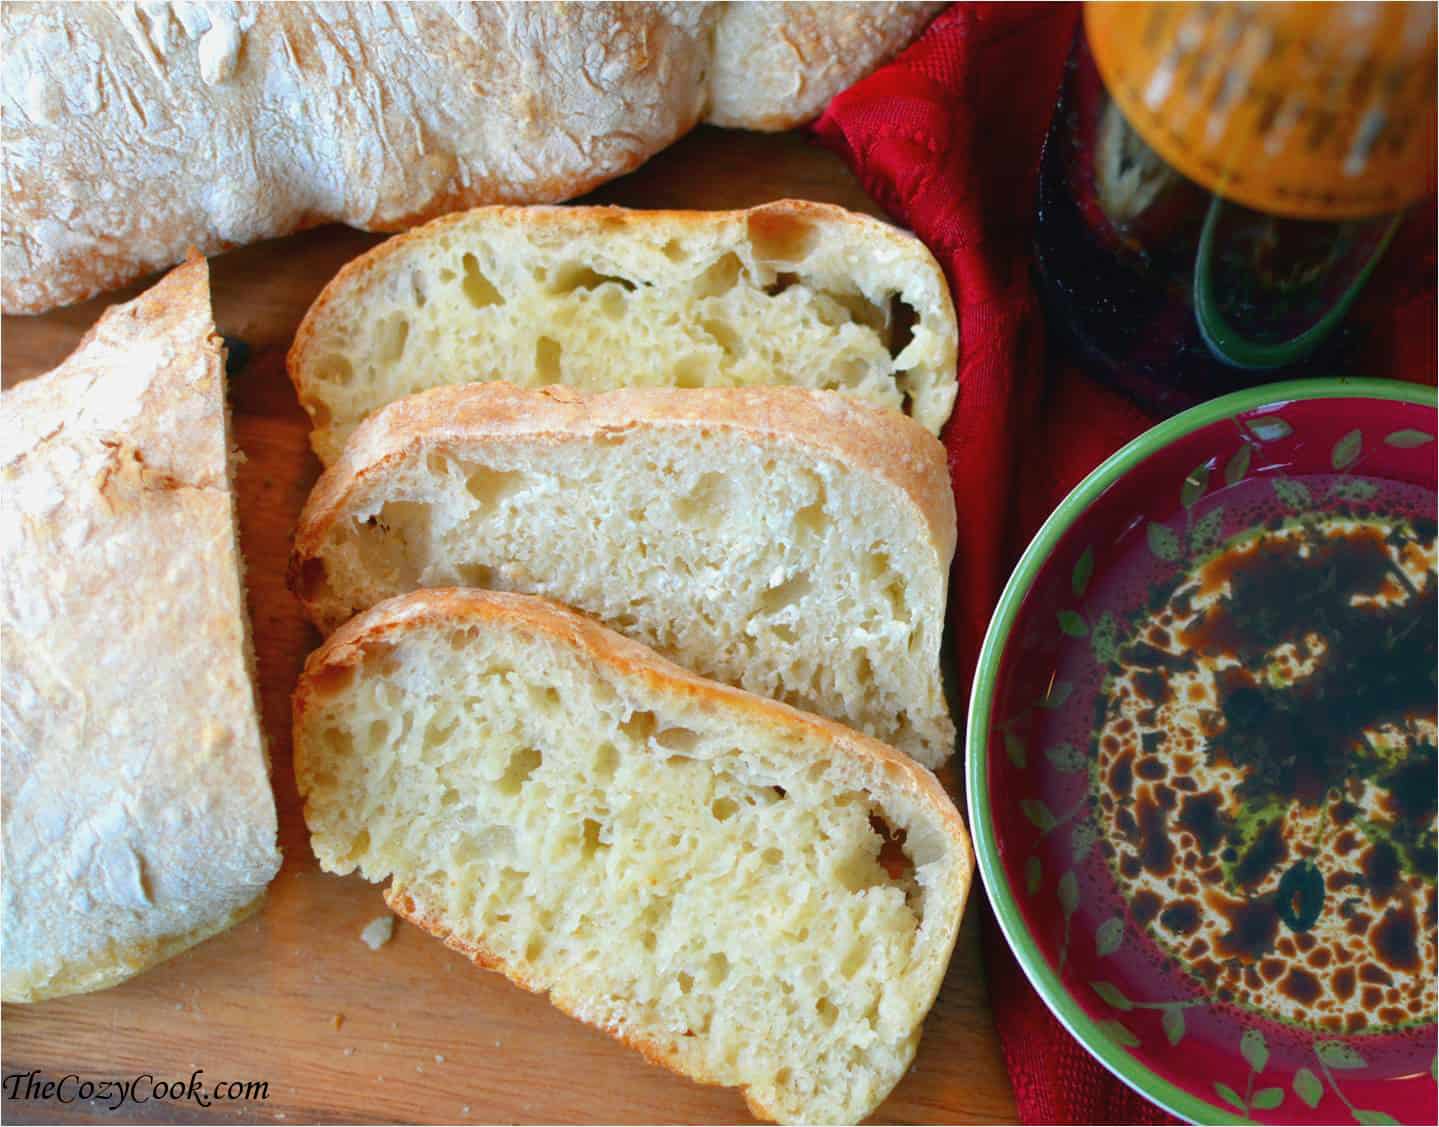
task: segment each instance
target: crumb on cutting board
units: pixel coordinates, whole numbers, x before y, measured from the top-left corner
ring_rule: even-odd
[[[331,1024],[334,1031],[338,1031],[342,1028],[345,1018],[343,1014],[339,1013],[332,1014]]]
[[[372,951],[377,950],[389,942],[393,935],[395,920],[394,916],[389,914],[371,919],[361,931],[361,939]]]

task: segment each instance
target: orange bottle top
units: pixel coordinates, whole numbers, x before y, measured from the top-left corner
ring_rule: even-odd
[[[1085,8],[1085,29],[1094,59],[1111,97],[1137,132],[1171,166],[1214,193],[1260,211],[1292,218],[1335,220],[1392,212],[1435,190],[1436,130],[1436,7],[1429,3],[1120,3],[1091,1]]]

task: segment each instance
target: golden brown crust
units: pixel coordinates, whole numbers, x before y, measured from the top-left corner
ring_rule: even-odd
[[[887,481],[919,510],[941,568],[947,568],[956,539],[955,510],[944,448],[925,428],[898,413],[868,406],[835,393],[795,388],[635,388],[588,395],[558,386],[529,391],[502,382],[443,386],[388,405],[359,426],[337,461],[320,477],[299,518],[288,573],[291,590],[300,598],[311,621],[321,624],[321,615],[302,578],[357,490],[420,447],[459,447],[472,442],[538,441],[548,444],[583,443],[640,428],[721,429],[771,443],[808,449],[816,458],[831,459]]]

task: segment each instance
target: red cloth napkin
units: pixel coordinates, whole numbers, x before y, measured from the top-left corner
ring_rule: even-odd
[[[819,140],[845,157],[872,197],[925,241],[947,272],[960,323],[959,402],[944,437],[959,508],[958,544],[951,586],[951,618],[961,672],[967,680],[1002,585],[1025,543],[1067,492],[1095,465],[1153,422],[1125,399],[1090,381],[1057,354],[1046,362],[1042,321],[1030,278],[1030,246],[1039,155],[1079,13],[1069,4],[952,4],[901,57],[835,98],[813,128]],[[1171,1123],[1173,1119],[1116,1080],[1063,1030],[1027,982],[992,921],[986,916],[986,958],[996,1023],[1021,1118],[1026,1123]],[[1350,319],[1368,333],[1370,365],[1362,374],[1435,381],[1435,208],[1417,208]]]

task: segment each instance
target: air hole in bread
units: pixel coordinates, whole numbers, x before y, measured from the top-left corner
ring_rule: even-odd
[[[708,318],[700,320],[700,326],[718,345],[727,358],[734,358],[744,351],[740,336],[728,322],[717,318]]]
[[[779,785],[773,785],[771,789],[778,799],[783,801],[787,796],[787,792],[785,788]]]
[[[798,263],[807,257],[818,241],[820,231],[806,220],[787,214],[762,211],[751,213],[747,220],[747,235],[756,260],[778,263]]]
[[[730,503],[730,484],[726,476],[717,471],[703,473],[689,492],[674,501],[674,510],[676,517],[685,522],[703,522],[712,526],[720,519]]]
[[[466,481],[466,490],[486,508],[494,508],[506,499],[523,489],[526,484],[526,476],[523,471],[506,471],[482,467],[472,471]]]
[[[783,859],[783,854],[780,849],[773,847],[768,847],[762,852],[761,857],[762,862],[768,865],[777,865],[781,863]]]
[[[681,994],[688,995],[692,989],[694,984],[694,980],[692,976],[686,972],[678,972],[676,979]]]
[[[799,283],[800,279],[797,274],[789,272],[781,272],[776,275],[775,279],[764,287],[764,292],[769,296],[773,297],[778,296]]]
[[[620,725],[620,730],[627,739],[639,742],[647,742],[657,728],[657,719],[654,712],[646,710],[637,710],[630,713]]]
[[[871,581],[879,580],[892,568],[889,553],[879,550],[869,552],[863,565],[865,578]]]
[[[903,579],[896,575],[885,587],[884,592],[890,607],[893,618],[899,621],[908,621],[909,615]]]
[[[596,778],[603,783],[613,779],[618,762],[618,750],[613,744],[606,742],[600,744],[596,750],[594,770]]]
[[[517,795],[534,772],[542,765],[543,759],[542,753],[538,749],[530,748],[519,748],[512,753],[505,770],[497,784],[497,788],[501,794],[509,796]]]
[[[415,269],[410,275],[411,300],[417,308],[424,308],[427,303],[426,278],[422,270]]]
[[[451,714],[447,720],[443,717],[438,716],[434,717],[427,723],[423,739],[423,746],[427,749],[442,747],[455,731],[459,723],[459,714]]]
[[[918,312],[897,293],[890,297],[888,321],[889,331],[889,353],[897,361],[914,339],[914,328],[918,321]]]
[[[696,279],[693,286],[694,295],[698,298],[722,297],[733,289],[744,271],[743,261],[733,252],[728,252],[708,266]]]
[[[325,356],[316,366],[316,377],[323,382],[339,386],[347,386],[353,381],[354,373],[352,364],[346,357],[338,355]]]
[[[692,353],[682,356],[672,367],[672,377],[673,385],[678,388],[698,388],[706,386],[713,366],[709,358]]]
[[[878,858],[878,863],[892,881],[902,881],[912,874],[914,866],[905,850],[906,832],[902,827],[894,828],[878,811],[872,810],[869,819],[871,829],[880,836],[882,842]]]
[[[496,573],[494,569],[485,565],[469,563],[456,565],[456,572],[461,586],[472,588],[496,589]]]
[[[838,1010],[828,997],[821,996],[816,1003],[816,1012],[823,1028],[832,1028],[838,1017]]]
[[[615,287],[609,287],[602,290],[596,297],[596,302],[600,310],[608,317],[615,319],[623,317],[626,311],[625,292]]]
[[[710,987],[720,986],[728,976],[730,969],[729,959],[722,953],[717,952],[710,955],[706,962],[706,976]]]
[[[346,861],[354,861],[366,856],[371,848],[371,839],[368,829],[361,828],[351,841],[344,859]]]
[[[387,501],[376,514],[361,522],[357,520],[358,546],[367,559],[367,564],[407,590],[418,586],[423,557],[427,553],[431,515],[429,506],[420,502]]]
[[[594,290],[609,284],[615,285],[627,292],[635,290],[636,286],[634,282],[621,276],[601,273],[586,264],[576,263],[569,263],[559,267],[551,277],[548,289],[553,294],[560,295],[581,291]]]
[[[336,728],[328,728],[322,735],[323,744],[329,754],[338,757],[353,755],[353,738],[347,730]],[[326,673],[346,673],[345,684],[334,686],[338,688],[347,687],[349,681],[354,680],[355,666],[347,666],[340,669],[330,668]],[[316,684],[312,678],[311,685]]]
[[[462,267],[463,279],[461,285],[462,291],[471,304],[477,309],[504,303],[505,299],[482,270],[476,256],[472,253],[466,253],[462,259]]]
[[[410,322],[403,314],[395,313],[381,320],[378,329],[379,338],[376,350],[377,360],[381,366],[387,368],[395,366],[403,357],[409,336]]]
[[[738,805],[732,798],[722,797],[711,803],[711,814],[718,821],[722,822],[726,821],[738,811]]]
[[[562,377],[561,360],[562,346],[551,337],[541,336],[536,340],[535,357],[535,382],[538,387],[558,383]]]
[[[775,614],[802,600],[812,590],[812,583],[808,575],[797,574],[766,591],[760,596],[759,609],[761,613],[769,615]]]
[[[824,290],[825,295],[842,307],[852,322],[867,328],[883,339],[887,339],[889,316],[885,309],[869,300],[857,291]]]
[[[695,731],[681,727],[671,727],[663,730],[654,736],[655,743],[667,750],[680,753],[689,753],[695,749],[699,740],[699,736]]]
[[[677,239],[670,239],[663,246],[662,253],[670,262],[679,263],[687,261],[688,253]]]
[[[793,521],[794,527],[801,538],[822,536],[829,524],[823,500],[821,499],[796,511]]]
[[[552,686],[539,687],[532,684],[527,687],[528,695],[535,713],[553,716],[557,714],[560,706],[560,697],[558,691]]]
[[[453,464],[447,453],[437,449],[429,452],[426,456],[425,462],[427,470],[435,477],[444,477],[448,475]]]
[[[582,825],[582,857],[587,860],[592,859],[609,847],[601,840],[601,827],[599,822],[590,818],[584,818]]]

